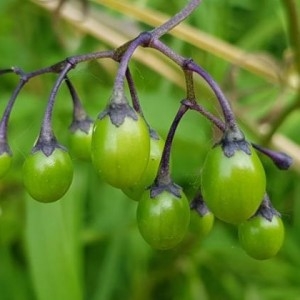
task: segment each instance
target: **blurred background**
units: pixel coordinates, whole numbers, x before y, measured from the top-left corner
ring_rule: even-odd
[[[67,194],[57,203],[41,204],[30,198],[23,188],[21,173],[22,163],[30,151],[38,134],[47,99],[57,75],[49,74],[33,78],[20,93],[11,116],[8,137],[14,156],[13,166],[5,178],[0,180],[0,300],[108,300],[112,299],[149,300],[192,300],[196,299],[263,300],[300,299],[300,136],[299,132],[300,124],[300,0],[204,0],[200,7],[180,26],[161,38],[165,43],[186,57],[191,57],[211,74],[229,98],[241,126],[250,140],[287,153],[294,158],[294,164],[290,171],[280,171],[265,157],[261,157],[266,170],[268,192],[276,209],[281,212],[286,228],[285,243],[276,257],[266,261],[257,261],[247,256],[238,244],[237,228],[217,220],[211,233],[204,238],[191,228],[185,239],[176,249],[162,252],[151,249],[142,239],[137,228],[135,214],[137,203],[129,199],[120,191],[100,181],[89,162],[83,162],[73,156],[75,172],[73,184]],[[91,0],[85,8],[84,1],[76,0],[65,1],[59,14],[52,11],[57,5],[57,1],[2,0],[0,4],[0,69],[18,65],[27,72],[51,65],[73,55],[116,48],[135,36],[160,24],[183,7],[187,1],[179,0],[162,1],[156,0]],[[130,64],[145,116],[151,125],[164,137],[185,94],[183,74],[179,68],[160,54],[151,49],[141,49],[136,52]],[[208,121],[195,112],[189,112],[180,124],[176,135],[172,152],[172,176],[191,199],[197,190],[201,168],[206,153],[219,135]],[[118,64],[107,59],[79,64],[69,75],[89,113],[94,119],[105,106],[110,94]],[[61,86],[54,111],[54,130],[60,143],[67,146],[72,115],[72,105],[66,86]],[[219,107],[211,91],[202,81],[196,79],[197,99],[214,114],[220,115]],[[0,112],[2,113],[18,81],[15,74],[7,74],[0,77]]]

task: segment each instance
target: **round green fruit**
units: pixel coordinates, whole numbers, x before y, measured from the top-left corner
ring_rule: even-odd
[[[40,150],[29,155],[26,159],[23,166],[23,179],[25,187],[29,194],[37,201],[47,203],[59,200],[67,191],[72,183],[73,175],[73,167],[71,159],[69,155],[64,149],[56,148],[51,155],[47,156]]]
[[[235,151],[234,155],[230,157],[225,156],[223,152],[222,147],[219,145],[210,150],[203,165],[201,181],[202,192],[204,200],[208,207],[216,217],[228,223],[237,224],[249,219],[257,210],[264,196],[266,187],[266,179],[264,169],[255,151],[251,148],[251,153],[250,155],[240,150]]]
[[[160,250],[165,250],[173,248],[181,242],[185,235],[190,221],[190,210],[188,201],[185,195],[181,191],[181,196],[178,197],[167,191],[162,192],[153,198],[150,195],[150,190],[146,190],[143,195],[138,204],[137,213],[137,221],[138,227],[142,236],[147,243],[154,248]]]
[[[133,186],[138,182],[147,166],[150,152],[150,138],[148,128],[143,118],[138,115],[137,120],[133,119],[127,115],[121,125],[117,126],[112,123],[109,115],[107,115],[101,119],[97,119],[94,125],[91,151],[93,164],[99,174],[106,182],[115,187],[123,189]]]
[[[275,256],[278,252],[283,244],[284,236],[284,226],[280,217],[276,215],[274,215],[271,221],[268,220],[261,215],[257,215],[244,222],[239,225],[238,230],[239,240],[242,247],[248,255],[256,259],[261,260],[268,259]]]

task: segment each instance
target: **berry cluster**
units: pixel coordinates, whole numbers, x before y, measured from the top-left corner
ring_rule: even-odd
[[[24,187],[35,200],[46,203],[57,201],[65,194],[71,185],[73,174],[72,160],[66,148],[58,142],[52,128],[52,113],[57,93],[63,82],[67,85],[73,104],[73,120],[70,126],[70,140],[69,147],[72,153],[85,160],[91,159],[92,163],[100,177],[109,184],[120,189],[130,198],[137,201],[137,224],[143,238],[154,248],[163,250],[173,248],[181,242],[189,226],[191,213],[193,217],[197,214],[200,234],[206,235],[212,227],[215,217],[225,222],[238,226],[240,243],[247,253],[257,259],[265,259],[274,256],[281,247],[285,235],[279,212],[274,209],[266,192],[266,176],[256,150],[270,157],[279,169],[288,169],[292,159],[285,154],[270,150],[249,142],[239,127],[229,103],[220,88],[207,72],[195,62],[176,53],[160,40],[161,36],[183,21],[199,4],[200,0],[192,0],[184,9],[164,24],[148,32],[144,32],[134,39],[114,50],[70,57],[52,66],[28,73],[16,67],[0,70],[0,74],[13,73],[19,76],[20,80],[9,101],[0,123],[0,177],[4,176],[10,166],[12,159],[12,152],[8,144],[7,131],[9,118],[14,104],[20,91],[31,78],[47,73],[57,73],[58,77],[50,95],[39,135],[23,166]],[[145,119],[134,82],[128,65],[135,50],[140,46],[152,48],[159,51],[177,64],[182,70],[186,84],[186,96],[182,101],[165,141],[160,136]],[[181,187],[172,181],[170,169],[170,153],[177,126],[184,115],[189,110],[197,111],[222,132],[222,138],[212,146],[202,167],[201,185],[195,198],[189,202]],[[102,58],[108,58],[118,62],[119,66],[111,96],[105,108],[94,122],[86,113],[68,74],[79,63]],[[208,84],[216,96],[223,114],[222,121],[199,104],[194,91],[194,75],[202,77]],[[125,80],[129,88],[131,101],[129,101],[124,91]]]

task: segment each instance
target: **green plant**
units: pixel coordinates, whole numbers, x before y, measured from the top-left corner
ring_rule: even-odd
[[[46,154],[41,150],[34,150],[26,159],[23,166],[23,175],[25,188],[34,199],[40,202],[45,202],[45,203],[57,201],[66,193],[72,183],[73,173],[73,168],[71,159],[65,149],[58,147],[56,147],[51,154]]]
[[[248,254],[252,257],[259,260],[268,259],[276,255],[280,249],[282,245],[284,238],[284,226],[281,219],[279,214],[270,204],[268,196],[266,196],[263,203],[255,216],[246,221],[239,225],[238,232],[241,245],[246,252]]]
[[[150,137],[147,126],[143,118],[136,113],[128,104],[122,95],[116,95],[111,100],[106,110],[100,114],[94,125],[91,150],[93,164],[101,177],[113,186],[122,189],[128,188],[136,184],[142,175],[147,166],[149,157],[150,147]]]
[[[245,153],[242,149],[237,150],[233,155],[228,157],[224,152],[224,145],[229,142],[223,140],[221,145],[217,145],[209,151],[202,169],[202,179],[201,183],[202,193],[206,203],[215,216],[226,222],[237,224],[250,218],[257,210],[262,200],[266,190],[266,185],[265,172],[259,159],[253,148],[249,147]]]
[[[4,1],[0,4],[0,50],[3,64],[11,65],[17,62],[15,56],[11,62],[13,52],[22,48],[17,64],[32,72],[26,72],[16,67],[1,70],[1,108],[5,112],[1,127],[0,157],[8,158],[13,163],[0,182],[0,243],[0,263],[4,274],[0,273],[0,286],[2,297],[20,291],[24,299],[47,299],[47,295],[60,299],[80,299],[80,295],[88,299],[200,299],[239,299],[255,297],[269,300],[278,297],[294,299],[299,293],[297,274],[299,245],[297,234],[300,224],[297,217],[299,213],[299,179],[298,130],[299,124],[296,57],[297,41],[297,9],[291,9],[296,0],[266,1],[262,3],[217,0],[205,1],[184,24],[178,24],[163,36],[158,36],[162,29],[149,31],[149,27],[160,27],[169,17],[159,13],[163,11],[172,14],[183,5],[184,0],[169,4],[156,0],[146,3],[142,1],[93,0],[84,15],[74,1],[64,1],[51,27],[51,14],[47,13],[54,1]],[[193,206],[194,199],[211,184],[205,185],[205,157],[217,150],[225,163],[252,158],[257,152],[265,170],[268,191],[276,208],[281,211],[286,230],[285,242],[278,256],[267,262],[255,262],[246,256],[238,245],[235,226],[229,226],[219,221],[218,206],[208,211],[203,198],[204,211]],[[89,160],[94,122],[99,123],[99,112],[108,109],[107,102],[116,91],[127,96],[131,111],[145,119],[148,127],[155,128],[165,142],[165,149],[172,151],[173,163],[171,175],[168,170],[169,158],[165,150],[156,161],[156,167],[147,183],[142,183],[147,167],[133,186],[121,190],[112,187],[104,180],[98,179],[90,163],[81,163],[78,158]],[[42,132],[47,145],[50,139],[67,146],[74,161],[74,183],[60,201],[47,205],[33,201],[23,190],[20,166],[29,156],[32,133],[39,130],[40,110],[51,79],[58,79],[49,97],[47,121]],[[127,201],[123,192],[137,200],[145,187],[149,202],[154,205],[156,199],[167,193],[171,205],[176,205],[176,189],[165,189],[179,183],[191,204],[191,235],[182,229],[182,238],[173,251],[152,251],[139,235],[134,215],[139,202]],[[224,134],[235,135],[237,149],[223,149]],[[222,190],[228,195],[243,185],[249,192],[256,185],[246,185],[239,175],[239,184],[230,183],[231,190]],[[10,106],[4,107],[16,80],[20,81],[8,102],[18,99],[8,123]],[[231,205],[227,213],[231,213],[230,223],[247,223]],[[71,53],[85,52],[96,51],[85,55],[75,55],[43,69],[35,70],[36,66],[48,65]],[[261,154],[265,154],[281,169],[288,169],[291,164],[291,155],[294,160],[291,172],[276,172],[276,168]],[[172,148],[167,128],[173,129],[179,124]],[[16,8],[23,26],[13,27]],[[9,278],[19,279],[18,288],[10,289]],[[152,197],[150,192],[158,186],[163,187],[161,194]],[[291,35],[294,42],[289,45],[287,35]],[[178,114],[172,123],[172,118],[180,104]],[[215,225],[211,228],[214,217],[211,210],[215,210]],[[82,97],[82,106],[74,87]],[[256,196],[256,209],[261,200]],[[65,290],[62,284],[68,278]],[[151,158],[151,136],[150,151],[148,166]],[[280,269],[280,279],[275,276]],[[250,199],[243,197],[244,204]],[[22,247],[26,241],[26,252]],[[131,166],[127,159],[125,166]],[[141,113],[141,105],[146,114]]]
[[[165,250],[173,248],[179,244],[183,239],[186,233],[190,219],[190,212],[187,198],[182,191],[175,195],[171,192],[167,190],[162,191],[156,195],[151,195],[151,193],[155,193],[155,189],[153,187],[152,189],[145,191],[138,204],[137,213],[137,222],[140,232],[147,243],[156,249]]]
[[[186,87],[186,94],[170,128],[154,182],[150,187],[148,181],[146,188],[150,190],[150,196],[143,200],[141,205],[152,211],[146,204],[152,197],[154,202],[159,194],[165,190],[177,197],[182,198],[170,177],[169,165],[171,146],[177,126],[188,110],[195,110],[211,121],[213,125],[223,132],[223,137],[209,153],[203,166],[201,186],[204,199],[214,215],[226,222],[237,224],[250,218],[258,208],[266,188],[264,170],[257,156],[238,125],[233,111],[225,95],[209,73],[191,59],[179,55],[160,40],[161,37],[175,27],[191,14],[199,4],[200,0],[191,0],[180,12],[160,26],[150,31],[142,32],[135,38],[114,50],[104,51],[71,57],[48,67],[28,73],[18,68],[3,69],[0,74],[15,73],[20,77],[19,83],[6,107],[1,123],[2,151],[8,151],[7,137],[7,126],[10,114],[18,94],[27,82],[34,77],[50,72],[59,74],[48,101],[39,137],[32,154],[25,162],[23,170],[25,187],[34,198],[40,201],[49,202],[57,200],[64,195],[71,182],[70,162],[55,162],[56,155],[64,153],[57,150],[56,138],[52,129],[52,117],[54,104],[59,88],[65,80],[73,102],[73,120],[70,127],[72,131],[80,130],[88,134],[91,129],[92,121],[84,110],[77,93],[68,76],[69,72],[79,63],[96,59],[109,58],[119,62],[119,67],[116,75],[112,92],[106,107],[98,116],[94,124],[91,142],[92,162],[101,178],[111,185],[120,189],[137,188],[141,181],[148,164],[150,152],[150,137],[149,130],[142,111],[134,80],[129,69],[129,62],[136,49],[140,46],[153,48],[169,58],[181,68],[185,77]],[[197,101],[194,86],[194,74],[200,76],[212,90],[218,101],[225,120],[221,120],[205,109]],[[273,159],[275,163],[279,161],[279,167],[288,168],[291,163],[291,157],[257,146],[257,150]],[[132,107],[123,91],[127,80],[132,102]],[[145,214],[142,209],[138,209],[139,224],[144,224]],[[60,167],[66,182],[54,177]],[[150,232],[145,234],[144,225],[139,225],[143,236],[151,236]],[[40,160],[45,160],[45,170],[40,167]],[[167,234],[174,237],[178,235],[166,230]],[[168,217],[172,222],[176,223],[176,218]],[[41,193],[39,186],[45,186]],[[170,248],[167,244],[161,248]],[[168,240],[164,235],[161,240]]]

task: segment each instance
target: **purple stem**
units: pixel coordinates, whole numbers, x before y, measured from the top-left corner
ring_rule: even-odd
[[[130,68],[127,68],[126,73],[126,77],[130,93],[132,101],[132,103],[134,110],[140,114],[142,117],[143,115],[142,109],[141,107],[137,92],[134,82],[133,78],[129,69]]]
[[[198,112],[208,119],[210,121],[218,128],[223,132],[225,132],[225,125],[223,121],[222,121],[212,114],[199,104],[193,101],[185,100],[182,103],[188,107],[190,108],[188,109],[194,110]]]
[[[25,80],[21,77],[21,78],[10,99],[6,107],[0,122],[0,140],[6,142],[7,138],[7,132],[8,122],[14,105],[17,97],[19,93],[27,81]]]
[[[70,92],[73,104],[73,119],[77,121],[86,119],[87,115],[82,105],[78,95],[73,85],[67,76],[66,75],[65,81]]]
[[[63,71],[61,72],[52,89],[48,102],[44,116],[42,125],[38,142],[48,142],[53,141],[54,136],[52,128],[51,120],[52,120],[53,109],[57,93],[60,86],[64,80],[69,70],[73,68],[73,65],[69,63],[65,67]]]
[[[225,121],[226,126],[234,130],[237,127],[235,117],[228,101],[220,88],[217,83],[213,80],[211,76],[199,66],[190,59],[185,58],[175,52],[170,48],[162,42],[158,40],[152,40],[148,47],[154,48],[159,51],[168,57],[183,69],[194,72],[201,76],[208,84],[212,89],[216,96],[219,102],[222,109]],[[205,111],[199,104],[195,103],[191,108],[198,111],[206,117],[211,121],[219,128],[223,131],[225,130],[223,123],[211,114]],[[187,84],[187,89],[194,87],[192,86],[188,86]]]
[[[217,98],[222,110],[224,116],[225,122],[227,128],[235,130],[237,127],[235,117],[229,103],[227,99],[218,85],[210,75],[202,68],[198,65],[192,61],[191,60],[186,64],[186,68],[196,73],[202,77],[212,89],[214,92]]]
[[[89,54],[81,55],[70,57],[65,60],[54,65],[48,68],[52,70],[52,72],[55,70],[60,72],[59,76],[55,83],[53,87],[49,98],[42,125],[39,138],[37,143],[54,141],[54,136],[51,123],[54,105],[56,96],[59,88],[62,83],[66,77],[67,73],[78,64],[78,63],[95,59],[104,58],[113,58],[115,51],[105,51],[101,52],[97,52]],[[36,73],[41,71],[37,71]]]
[[[154,38],[148,46],[159,51],[169,58],[182,68],[183,68],[187,59],[182,56],[178,54],[173,50],[165,44],[159,40],[155,39]]]
[[[165,142],[165,146],[163,151],[162,156],[159,167],[157,176],[155,180],[156,185],[158,186],[163,185],[167,185],[171,183],[170,170],[169,165],[170,167],[170,157],[172,144],[177,127],[181,119],[186,112],[187,112],[188,108],[186,105],[182,104],[181,105],[171,125]]]
[[[47,73],[60,73],[67,74],[68,71],[78,63],[101,58],[113,58],[115,53],[114,49],[109,51],[105,51],[97,52],[69,57],[62,61],[48,67],[43,68],[27,73],[25,73],[21,68],[15,67],[0,70],[0,75],[12,72],[20,76],[20,80],[18,85],[14,91],[3,114],[2,118],[0,122],[0,139],[6,139],[7,132],[7,127],[9,119],[13,106],[18,95],[21,90],[24,86],[31,78]],[[49,131],[49,124],[51,120],[52,115],[53,103],[58,89],[63,79],[62,74],[57,81],[56,85],[53,89],[50,97],[46,114],[43,126],[44,127],[43,131]]]
[[[118,71],[115,79],[113,91],[113,94],[119,94],[120,92],[123,93],[124,87],[124,80],[128,66],[130,60],[136,48],[142,45],[149,43],[152,37],[151,34],[147,33],[148,32],[143,32],[136,38],[129,43],[127,48],[125,52],[123,53],[122,54],[120,62]]]
[[[121,58],[119,68],[116,76],[114,85],[113,94],[118,95],[123,93],[124,85],[124,80],[126,72],[130,59],[137,47],[142,45],[146,47],[152,40],[156,40],[163,35],[168,32],[175,27],[185,19],[199,6],[200,0],[191,0],[182,10],[173,17],[163,24],[149,32],[143,32],[136,38],[130,42],[124,45],[126,50],[121,53]]]
[[[191,0],[184,8],[173,17],[169,20],[160,26],[150,31],[154,39],[158,39],[159,38],[163,35],[171,30],[179,24],[189,16],[199,5],[201,1],[202,0]]]

